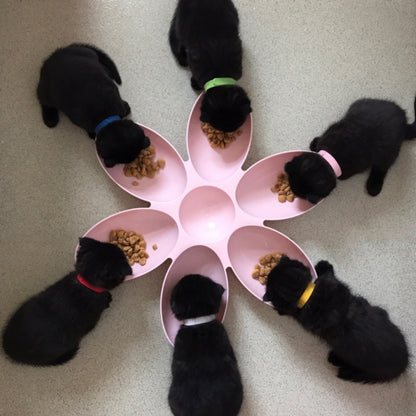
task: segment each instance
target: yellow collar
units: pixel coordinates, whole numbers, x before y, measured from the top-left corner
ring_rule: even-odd
[[[298,302],[297,306],[298,308],[302,308],[307,302],[312,294],[315,288],[315,284],[311,282],[310,282],[305,290],[301,296]]]

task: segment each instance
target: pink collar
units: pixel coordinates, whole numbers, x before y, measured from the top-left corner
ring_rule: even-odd
[[[106,291],[106,289],[99,287],[93,285],[86,281],[82,276],[78,274],[77,276],[77,280],[83,285],[93,291],[97,293],[102,293]]]
[[[336,177],[340,177],[342,175],[342,171],[340,166],[334,157],[330,154],[324,150],[321,150],[317,153],[326,160],[329,164],[333,170],[336,176]]]

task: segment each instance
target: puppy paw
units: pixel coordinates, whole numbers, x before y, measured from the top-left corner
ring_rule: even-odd
[[[329,271],[333,272],[334,271],[333,267],[328,261],[322,260],[318,262],[315,267],[315,270],[318,276],[319,276]]]
[[[316,151],[317,149],[317,144],[319,137],[315,137],[311,142],[309,146],[309,147],[311,151]]]
[[[112,301],[112,297],[111,293],[107,292],[107,299],[106,308],[110,308],[109,307]]]
[[[194,78],[193,76],[191,79],[191,87],[195,90],[201,90],[202,88]]]
[[[334,351],[332,349],[329,353],[327,358],[328,362],[335,366],[339,367],[343,365],[344,363],[344,361],[336,355]]]
[[[42,114],[43,120],[46,126],[50,128],[54,127],[58,124],[59,120],[59,114],[57,109],[51,107],[43,106],[42,104]]]
[[[383,186],[385,176],[387,172],[384,171],[377,168],[372,168],[370,172],[370,174],[366,184],[367,191],[369,195],[374,196],[378,195],[381,191]]]
[[[124,110],[123,117],[125,117],[131,113],[131,109],[129,105],[126,101],[123,101],[123,108]]]

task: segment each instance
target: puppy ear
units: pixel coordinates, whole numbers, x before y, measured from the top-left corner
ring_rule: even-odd
[[[313,194],[307,194],[306,197],[306,199],[310,202],[314,204],[318,203],[322,198],[320,196]]]
[[[310,144],[310,146],[309,147],[311,151],[316,151],[317,149],[317,143],[320,137],[315,137]]]
[[[97,242],[97,240],[87,237],[83,237],[79,238],[79,245],[84,248],[86,247],[90,247],[96,244]]]
[[[284,167],[285,172],[289,175],[293,172],[293,162],[294,164],[293,160],[288,162],[287,162]]]
[[[204,122],[208,122],[208,123],[210,122],[210,118],[208,114],[209,113],[203,112],[201,112],[200,119],[200,121]]]
[[[219,284],[216,284],[216,290],[219,297],[223,297],[222,296],[225,291],[225,290],[223,286]]]
[[[252,112],[252,107],[251,109],[250,101],[242,107],[242,109],[243,113],[248,115],[248,114]]]
[[[266,302],[270,302],[272,299],[271,293],[268,291],[267,290],[263,297],[263,301]]]
[[[105,166],[109,168],[114,167],[116,165],[116,161],[113,159],[109,158],[105,158],[104,161]]]

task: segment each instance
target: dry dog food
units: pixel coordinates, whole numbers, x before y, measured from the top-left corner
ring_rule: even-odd
[[[158,248],[157,244],[153,244],[152,246],[153,250],[157,250]]]
[[[224,132],[213,128],[209,123],[203,122],[201,124],[201,128],[204,133],[207,137],[210,143],[211,147],[216,148],[218,147],[223,148],[227,148],[230,143],[236,139],[236,137],[242,134],[242,130],[238,130],[233,132]]]
[[[263,255],[259,260],[260,264],[256,264],[252,273],[252,277],[257,280],[263,285],[267,284],[267,279],[269,274],[274,267],[278,264],[283,254],[278,252],[274,253]]]
[[[134,177],[138,179],[142,179],[143,177],[154,178],[157,171],[164,168],[166,163],[164,159],[159,159],[155,162],[154,160],[156,153],[154,146],[150,145],[149,147],[141,151],[136,159],[129,163],[124,165],[123,169],[125,176],[130,177]],[[138,186],[140,184],[136,181],[132,181],[134,186]]]
[[[109,242],[114,244],[121,248],[126,256],[129,263],[131,265],[138,262],[142,266],[146,264],[147,259],[149,256],[146,251],[146,242],[143,236],[134,232],[128,232],[124,230],[111,230],[109,237]]]
[[[278,175],[276,184],[271,188],[271,192],[278,193],[278,198],[279,202],[283,203],[287,201],[292,202],[294,201],[295,197],[295,196],[292,190],[291,190],[287,176],[285,173],[282,173]]]

